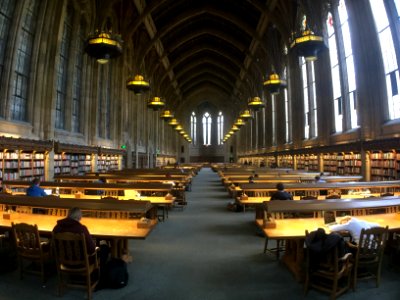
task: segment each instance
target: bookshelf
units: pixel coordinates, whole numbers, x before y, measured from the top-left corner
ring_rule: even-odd
[[[37,177],[44,181],[45,177],[46,162],[48,157],[48,153],[52,147],[52,141],[41,141],[26,139],[4,137],[0,137],[0,177],[4,180],[32,180],[32,178]]]
[[[396,180],[399,178],[400,168],[400,153],[395,150],[389,151],[374,151],[370,153],[370,172],[372,181],[392,180]]]
[[[338,166],[338,158],[337,160],[338,155],[336,154],[324,154],[323,157],[323,168],[324,172],[329,172],[333,174],[337,174]]]
[[[284,168],[293,168],[293,156],[291,155],[283,155],[278,157],[279,164],[279,167]]]

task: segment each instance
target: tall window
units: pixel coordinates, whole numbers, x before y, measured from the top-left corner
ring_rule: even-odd
[[[285,141],[286,143],[290,143],[291,141],[291,126],[290,121],[291,119],[289,113],[290,113],[289,109],[289,105],[288,92],[286,88],[283,91],[284,95],[285,107]]]
[[[274,145],[274,147],[277,143],[277,135],[276,130],[277,132],[276,119],[277,121],[276,114],[276,97],[275,95],[271,95],[271,106],[272,124],[271,132],[272,130],[272,145]]]
[[[223,143],[223,138],[224,120],[224,116],[223,118],[222,112],[219,112],[217,120],[218,134],[218,145],[219,145]]]
[[[345,59],[345,67],[347,72],[348,88],[348,93],[351,122],[350,124],[351,128],[356,128],[358,125],[356,106],[356,85],[353,53],[352,52],[352,48],[351,37],[349,27],[347,10],[345,4],[344,0],[340,0],[338,10],[339,17],[340,21],[340,25],[343,38],[344,51]]]
[[[73,12],[71,8],[72,7],[68,7],[66,17],[64,21],[64,25],[62,38],[59,56],[59,63],[57,73],[57,85],[56,102],[56,106],[55,127],[59,129],[65,129],[65,109],[67,93],[68,66],[69,58],[69,50],[71,42],[72,24],[72,18]]]
[[[212,124],[211,115],[207,112],[205,113],[204,114],[202,119],[203,131],[203,144],[206,145],[211,145],[211,122]]]
[[[314,61],[307,62],[302,56],[300,59],[302,72],[303,88],[304,112],[304,138],[307,139],[311,138],[316,137],[318,133],[317,122],[317,114],[316,95],[316,91],[314,67]]]
[[[111,94],[111,69],[108,65],[104,65],[100,67],[99,82],[103,83],[99,85],[102,87],[99,89],[98,96],[98,112],[97,116],[98,126],[98,136],[101,138],[110,139],[111,137]]]
[[[333,101],[335,128],[335,132],[342,132],[343,130],[357,128],[358,126],[356,94],[356,80],[352,48],[351,37],[349,27],[347,11],[344,0],[340,0],[337,7],[333,7],[332,11],[328,16],[326,23],[329,37],[329,49],[331,66],[331,70],[333,93]]]
[[[80,111],[81,111],[82,86],[83,60],[83,47],[85,38],[84,35],[85,30],[82,23],[79,28],[79,32],[76,41],[76,57],[74,71],[73,89],[72,106],[72,121],[71,128],[73,132],[81,132],[81,121],[80,119],[81,115]]]
[[[196,145],[196,141],[197,137],[196,135],[197,127],[197,118],[195,112],[192,112],[191,117],[191,132],[192,144],[195,145]]]
[[[3,70],[5,58],[6,48],[8,37],[10,31],[10,27],[11,21],[13,14],[16,1],[9,0],[7,1],[1,1],[0,4],[0,82],[3,75]],[[0,101],[0,114],[3,115],[3,109],[4,101]]]
[[[338,55],[337,47],[335,30],[333,22],[333,18],[330,12],[327,19],[327,27],[328,35],[329,51],[330,57],[332,82],[333,90],[334,114],[335,128],[335,132],[342,132],[343,128],[342,96],[341,92],[340,73]]]
[[[378,33],[381,46],[381,52],[384,64],[388,97],[387,102],[388,106],[389,118],[391,120],[400,118],[400,103],[399,88],[400,84],[399,79],[399,71],[392,34],[388,17],[383,0],[369,0],[375,21],[376,27]],[[395,14],[395,19],[399,21],[400,15],[400,0],[396,0],[394,1],[396,9],[390,9],[391,13]],[[394,32],[397,29],[393,29]]]
[[[38,6],[38,1],[32,0],[25,4],[25,10],[23,13],[23,22],[19,38],[19,43],[17,47],[16,62],[14,70],[15,72],[12,85],[11,106],[11,117],[13,120],[24,121],[28,121],[28,114],[27,109],[28,103],[28,92],[30,76],[31,63],[36,25]]]

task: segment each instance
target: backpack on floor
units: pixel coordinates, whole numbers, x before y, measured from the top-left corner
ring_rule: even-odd
[[[129,278],[129,274],[127,268],[127,263],[119,258],[112,258],[106,263],[105,268],[101,272],[104,277],[103,286],[105,288],[109,288],[116,289],[125,287],[127,285]]]

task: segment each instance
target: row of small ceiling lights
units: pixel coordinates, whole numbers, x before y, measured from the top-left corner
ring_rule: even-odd
[[[107,63],[111,59],[117,57],[122,54],[122,41],[119,35],[113,34],[110,32],[97,32],[89,37],[86,42],[85,50],[87,54],[96,59],[98,63],[103,64]],[[142,75],[136,75],[127,79],[126,87],[137,95],[147,92],[150,88],[150,84],[146,81]],[[176,130],[187,142],[191,143],[192,140],[179,123],[170,110],[165,110],[161,113],[160,117]],[[165,102],[161,97],[155,96],[147,100],[147,106],[155,111],[157,111],[165,106]]]
[[[85,49],[86,53],[97,60],[101,64],[105,64],[111,59],[117,57],[122,54],[122,40],[120,36],[111,32],[97,31],[94,34],[89,36],[86,42]],[[308,61],[316,60],[319,51],[326,47],[322,36],[316,34],[307,28],[300,30],[300,35],[292,37],[290,45],[290,49],[299,56],[303,56]],[[252,118],[251,110],[257,111],[265,106],[265,104],[260,97],[251,97],[248,102],[248,109],[244,110],[236,120],[230,131],[226,134],[223,140],[224,143],[240,129],[245,123],[247,119]],[[147,92],[150,88],[149,82],[145,81],[143,75],[137,75],[128,79],[126,84],[127,88],[137,94]],[[278,94],[281,88],[286,87],[286,81],[279,78],[279,75],[274,72],[269,77],[263,84],[266,89],[272,94]],[[164,110],[160,117],[173,127],[177,131],[190,143],[192,140],[169,110]],[[164,100],[160,97],[155,96],[148,100],[148,107],[156,111],[165,106]]]
[[[310,29],[306,29],[301,31],[299,36],[293,37],[290,44],[290,50],[298,56],[300,57],[304,57],[306,61],[313,61],[317,60],[318,53],[326,46],[322,36],[316,35]],[[248,108],[241,112],[239,116],[234,123],[232,127],[223,139],[223,144],[238,131],[245,124],[247,120],[253,118],[251,110],[257,111],[261,108],[265,107],[265,104],[260,97],[254,97],[249,99],[248,104]],[[280,90],[286,87],[286,80],[281,79],[277,73],[273,72],[263,84],[266,90],[273,95],[279,94]]]

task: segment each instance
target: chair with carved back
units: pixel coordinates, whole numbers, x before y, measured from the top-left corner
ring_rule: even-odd
[[[361,231],[359,243],[356,245],[349,243],[348,246],[355,251],[355,262],[353,282],[353,289],[355,290],[358,279],[369,279],[374,278],[376,281],[376,287],[379,287],[381,276],[381,271],[384,252],[389,233],[388,226],[384,227],[376,227],[368,229],[362,229]]]
[[[93,253],[87,253],[86,241],[83,233],[78,233],[65,232],[61,233],[53,233],[52,240],[52,246],[56,262],[58,275],[58,292],[61,297],[66,287],[73,288],[78,288],[85,289],[87,293],[87,299],[92,299],[92,294],[100,279],[100,269],[96,251]]]
[[[20,278],[22,279],[24,274],[27,273],[41,276],[42,284],[44,286],[47,280],[47,273],[51,260],[51,253],[49,243],[40,238],[40,237],[37,225],[33,225],[24,223],[12,223],[12,232],[16,247],[20,272]]]
[[[345,253],[344,241],[337,236],[329,236],[333,239],[331,239],[332,247],[327,249],[317,246],[318,244],[311,245],[307,241],[310,241],[310,237],[313,233],[306,231],[306,275],[304,287],[304,294],[307,294],[310,288],[313,288],[330,294],[330,299],[334,299],[349,290],[351,286],[352,271],[353,267],[352,258],[352,253]],[[325,236],[326,241],[322,243],[327,244],[328,236]],[[332,243],[335,240],[336,244]]]

